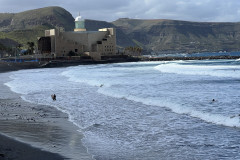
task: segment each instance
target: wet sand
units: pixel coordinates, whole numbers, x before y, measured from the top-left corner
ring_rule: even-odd
[[[86,148],[82,144],[81,140],[83,136],[76,126],[68,120],[68,115],[59,111],[55,108],[50,106],[40,105],[36,105],[22,100],[19,94],[11,92],[9,88],[2,83],[9,81],[8,77],[10,73],[0,73],[0,145],[0,160],[10,159],[14,159],[21,160],[21,159],[28,160],[33,159],[39,160],[72,159],[77,160],[81,159],[85,160],[92,159],[92,156],[88,153]]]
[[[0,135],[0,160],[16,159],[19,160],[42,160],[46,159],[50,160],[62,160],[65,158],[57,154],[45,151],[42,151],[27,144],[19,142],[8,137],[3,135]]]

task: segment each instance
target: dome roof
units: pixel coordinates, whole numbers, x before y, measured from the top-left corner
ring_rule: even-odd
[[[83,21],[84,19],[83,20],[81,16],[77,16],[75,19],[75,21]]]

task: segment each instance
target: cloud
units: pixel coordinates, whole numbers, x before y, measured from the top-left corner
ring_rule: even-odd
[[[167,0],[169,1],[163,0],[150,0],[152,1],[145,0],[145,4],[141,5],[140,4],[136,10],[131,10],[137,2],[136,0],[134,3],[126,10],[128,10],[128,14],[134,17],[137,11],[140,18],[144,18],[171,19],[183,20],[194,21],[239,21],[240,17],[239,13],[238,12],[240,4],[240,0],[227,0],[229,1],[223,0]]]
[[[104,0],[100,1],[96,0],[51,0],[52,1],[46,0],[37,1],[35,0],[0,0],[0,8],[1,12],[19,12],[27,10],[45,7],[50,6],[59,6],[64,8],[72,13],[73,17],[77,16],[79,10],[84,18],[91,19],[109,21],[113,21],[119,18],[127,18],[154,19],[171,19],[180,20],[209,22],[210,21],[221,22],[219,21],[232,22],[240,22],[240,9],[239,11],[240,4],[240,0],[123,0],[119,1],[109,0]]]

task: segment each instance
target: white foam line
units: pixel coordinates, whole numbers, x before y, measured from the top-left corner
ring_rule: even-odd
[[[168,102],[164,102],[159,100],[156,100],[146,101],[146,99],[144,99],[132,96],[126,96],[118,94],[115,94],[108,92],[103,91],[105,90],[99,89],[98,92],[108,96],[118,98],[122,98],[133,101],[143,103],[141,104],[150,105],[161,107],[168,108],[172,110],[172,112],[179,114],[186,114],[192,117],[198,118],[206,122],[215,124],[220,125],[222,125],[230,127],[236,127],[240,128],[240,117],[237,116],[233,118],[230,117],[217,114],[212,114],[205,112],[198,111],[188,107],[186,107],[172,103]]]
[[[161,72],[166,73],[171,73],[189,75],[203,75],[219,77],[226,77],[239,78],[240,76],[235,72],[236,66],[204,66],[188,65],[184,65],[173,63],[168,63],[170,64],[159,65],[153,68]],[[226,69],[230,69],[233,71],[231,72],[224,72],[222,71]],[[218,70],[221,69],[223,70]]]

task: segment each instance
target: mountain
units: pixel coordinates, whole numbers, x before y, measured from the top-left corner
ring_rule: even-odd
[[[66,30],[67,31],[73,30],[74,28],[74,19],[70,13],[64,9],[60,7],[48,7],[44,8],[36,9],[18,13],[0,13],[0,39],[4,40],[5,39],[11,39],[16,42],[22,44],[26,46],[27,42],[30,41],[37,43],[37,37],[39,37],[44,36],[44,32],[46,29],[57,28],[61,28]]]
[[[220,23],[192,22],[172,20],[151,20],[131,19],[123,18],[113,22],[113,24],[121,29],[125,33],[134,41],[139,45],[148,50],[160,53],[167,52],[202,52],[229,51],[240,51],[240,23]]]
[[[128,46],[134,46],[136,45],[132,39],[130,38],[129,37],[126,33],[124,33],[120,27],[118,27],[111,23],[103,21],[90,20],[86,19],[85,22],[85,26],[87,30],[92,31],[96,31],[101,28],[116,28],[117,44],[118,47],[120,48]]]
[[[57,27],[61,27],[68,31],[73,30],[74,26],[74,19],[70,13],[64,9],[60,7],[45,7],[47,8],[43,8],[26,11],[14,14],[12,13],[1,13],[0,16],[0,31],[6,31],[21,30],[32,29],[39,26],[45,26],[51,28]]]
[[[198,52],[207,52],[230,51],[240,51],[240,23],[225,23],[203,22],[193,22],[172,20],[160,19],[149,20],[121,18],[113,22],[109,22],[94,20],[90,20],[86,19],[85,24],[87,30],[91,31],[95,31],[101,28],[112,27],[116,28],[117,36],[117,44],[118,48],[123,48],[129,46],[139,46],[143,48],[145,52],[168,53],[176,53],[183,52],[187,53]],[[20,43],[25,45],[30,41],[37,43],[37,37],[43,36],[46,29],[59,28],[63,29],[66,31],[72,31],[74,28],[74,19],[70,13],[61,7],[48,7],[44,8],[41,8],[18,13],[0,13],[0,42],[5,44],[9,42],[8,46],[11,44]],[[2,41],[6,40],[6,42]]]
[[[47,29],[60,28],[66,31],[71,31],[75,28],[74,19],[70,13],[64,9],[60,7],[48,7],[44,8],[36,9],[14,14],[12,13],[0,13],[0,39],[2,39],[0,43],[2,42],[5,44],[10,41],[3,41],[6,39],[11,39],[19,43],[26,45],[28,41],[33,41],[36,45],[37,41],[37,37],[44,36],[44,31]],[[116,28],[117,36],[117,43],[119,47],[124,46],[135,45],[135,43],[130,39],[128,37],[124,32],[113,24],[103,21],[90,20],[86,20],[85,25],[87,30],[92,31],[96,31],[100,28],[112,27]],[[7,46],[14,44],[12,43],[8,43]]]

